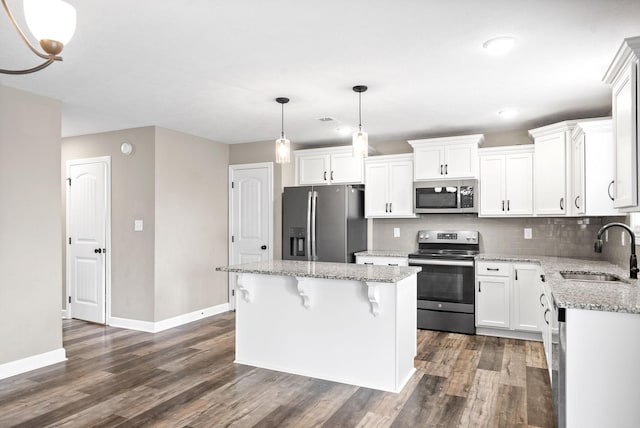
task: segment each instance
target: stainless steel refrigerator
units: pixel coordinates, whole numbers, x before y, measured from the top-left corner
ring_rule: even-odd
[[[282,201],[282,260],[308,260],[326,262],[355,262],[354,252],[367,250],[367,223],[364,217],[364,190],[363,186],[347,185],[322,185],[323,186],[288,187],[284,189]]]

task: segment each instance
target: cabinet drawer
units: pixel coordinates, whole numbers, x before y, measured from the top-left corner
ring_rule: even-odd
[[[408,266],[408,258],[400,257],[371,256],[356,256],[356,263],[359,264],[385,265],[394,266]]]
[[[477,275],[494,276],[502,276],[507,277],[511,275],[510,263],[490,262],[477,262]]]

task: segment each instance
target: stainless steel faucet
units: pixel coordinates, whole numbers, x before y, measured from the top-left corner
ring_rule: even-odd
[[[635,235],[633,231],[630,227],[623,223],[608,223],[600,228],[597,234],[597,238],[594,245],[594,251],[598,253],[602,252],[603,243],[601,238],[604,231],[611,227],[616,226],[620,227],[624,229],[629,233],[631,241],[630,271],[630,279],[637,279],[639,270],[637,266],[637,259],[635,249]]]

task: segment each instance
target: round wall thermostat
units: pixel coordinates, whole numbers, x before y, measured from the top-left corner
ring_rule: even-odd
[[[129,155],[132,153],[133,149],[133,147],[131,143],[127,142],[123,142],[120,147],[121,151],[124,155]]]

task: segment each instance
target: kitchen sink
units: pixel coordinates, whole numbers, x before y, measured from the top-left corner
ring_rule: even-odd
[[[608,282],[625,282],[619,277],[611,274],[603,273],[578,272],[566,271],[561,271],[560,274],[565,279],[572,280],[585,281]]]

